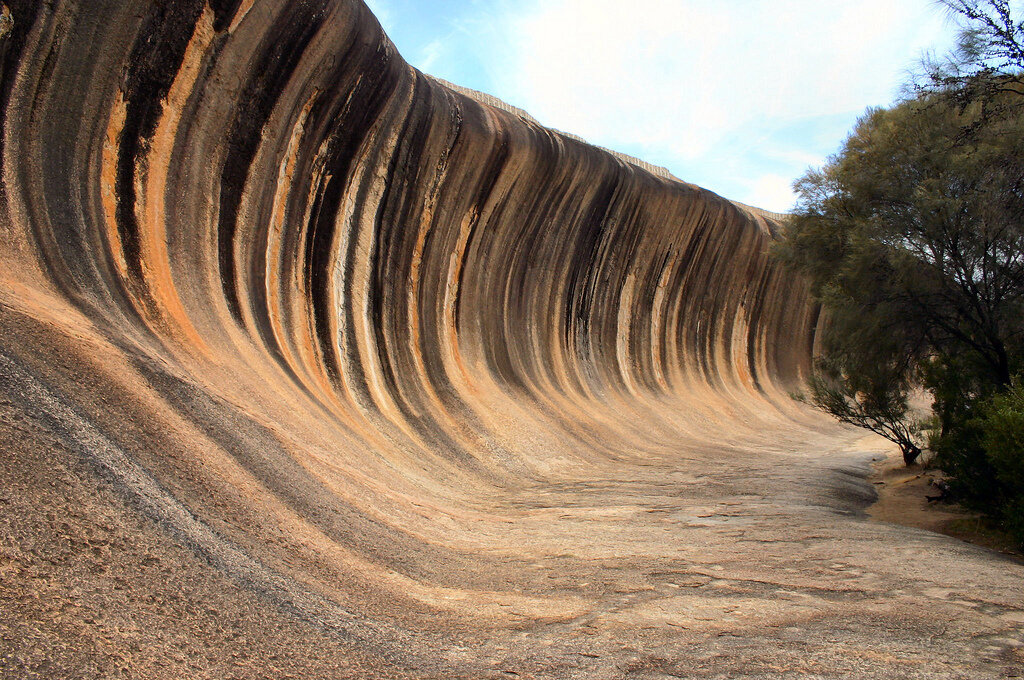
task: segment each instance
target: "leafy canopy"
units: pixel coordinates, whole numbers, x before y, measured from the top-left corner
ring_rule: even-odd
[[[826,344],[833,353],[881,342],[870,351],[891,353],[889,360],[909,370],[915,362],[944,353],[965,353],[985,383],[1009,385],[1024,330],[1024,117],[1019,107],[1006,110],[1000,118],[972,131],[966,142],[961,135],[982,113],[980,104],[962,108],[937,96],[927,96],[892,108],[871,110],[861,119],[841,151],[820,170],[811,171],[795,184],[800,198],[777,253],[809,275],[814,290],[838,322]],[[861,337],[835,337],[840,332]]]

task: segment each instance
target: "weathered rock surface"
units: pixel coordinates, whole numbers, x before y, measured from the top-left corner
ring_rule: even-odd
[[[1024,567],[939,535],[867,522],[860,511],[872,496],[858,437],[797,406],[787,396],[807,369],[816,321],[803,282],[769,262],[770,218],[458,93],[406,66],[363,4],[355,0],[7,0],[0,31],[2,143],[0,245],[0,677],[323,678],[1015,677],[1024,661]]]

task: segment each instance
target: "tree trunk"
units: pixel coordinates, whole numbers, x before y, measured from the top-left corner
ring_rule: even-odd
[[[904,461],[906,466],[910,466],[913,465],[921,453],[921,449],[913,443],[907,443],[900,446]]]
[[[1007,352],[1003,343],[997,341],[996,347],[998,360],[997,367],[997,379],[1000,388],[1009,388],[1012,378],[1010,372],[1010,364]]]

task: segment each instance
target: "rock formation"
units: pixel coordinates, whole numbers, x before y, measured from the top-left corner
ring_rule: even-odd
[[[407,66],[360,0],[7,0],[0,28],[2,151],[0,229],[0,677],[551,677],[790,677],[789,672],[831,677],[994,677],[1021,662],[1024,570],[992,554],[928,534],[868,523],[857,514],[871,496],[854,436],[789,400],[809,366],[817,319],[804,282],[767,259],[774,219],[445,86]]]

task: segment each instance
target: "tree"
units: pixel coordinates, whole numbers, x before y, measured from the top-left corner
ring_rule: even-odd
[[[1020,10],[1019,4],[1003,0],[939,0],[951,18],[959,24],[960,29],[953,49],[940,58],[929,56],[922,61],[922,68],[907,87],[912,97],[925,96],[937,97],[961,109],[971,106],[978,106],[978,114],[970,118],[968,124],[959,131],[959,140],[967,140],[977,130],[985,127],[989,120],[1006,116],[1008,109],[1017,109],[1024,106],[1024,21],[1016,20]]]
[[[913,421],[908,416],[908,385],[904,375],[888,366],[874,366],[864,370],[854,370],[827,355],[816,360],[815,372],[808,381],[809,396],[798,395],[799,399],[808,402],[832,415],[841,422],[865,428],[898,445],[906,465],[911,466],[921,454]]]
[[[827,316],[821,343],[822,353],[815,359],[814,372],[807,383],[808,393],[797,397],[823,410],[842,422],[866,428],[897,444],[907,466],[912,465],[921,453],[917,424],[911,416],[908,401],[915,377],[914,362],[919,353],[920,335],[907,335],[907,329],[899,323],[899,311],[886,302],[882,287],[875,288],[870,304],[855,300],[832,281],[817,290]],[[847,280],[885,280],[884,259],[864,258],[860,264],[869,264],[869,270],[848,272]]]
[[[949,400],[939,415],[950,414],[944,428],[953,426],[959,406],[1007,387],[1019,365],[1024,329],[1024,121],[1020,107],[1004,106],[1002,99],[964,104],[937,94],[925,94],[891,109],[868,110],[842,148],[823,168],[809,172],[795,184],[800,199],[775,253],[807,274],[831,321],[818,371],[810,384],[813,402],[836,416],[858,424],[901,421],[903,430],[889,438],[906,442],[906,390],[916,380]],[[950,390],[937,381],[955,379],[969,391]],[[956,375],[941,369],[956,364]]]
[[[961,25],[954,48],[940,59],[928,58],[924,61],[924,68],[912,85],[918,93],[940,93],[963,104],[989,101],[1000,98],[1004,94],[1023,95],[1024,89],[1024,22],[1017,20],[1014,4],[1006,0],[939,0],[950,16]]]

